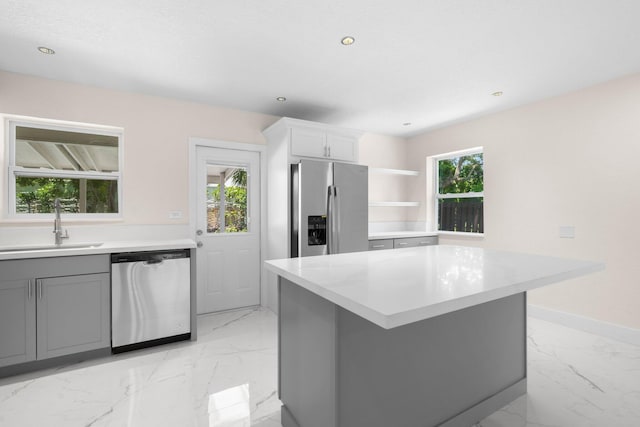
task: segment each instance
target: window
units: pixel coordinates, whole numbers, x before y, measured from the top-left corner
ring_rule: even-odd
[[[60,199],[65,213],[90,216],[117,217],[121,211],[122,129],[102,126],[52,121],[30,118],[7,118],[5,123],[9,149],[8,158],[8,215],[19,217],[35,217],[53,212],[53,203],[56,198]]]
[[[438,230],[443,231],[475,233],[484,233],[483,218],[483,155],[482,148],[467,150],[434,157],[436,170],[435,205]]]

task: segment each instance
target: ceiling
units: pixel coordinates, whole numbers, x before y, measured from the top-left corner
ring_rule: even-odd
[[[640,71],[640,0],[255,0],[55,0],[0,0],[0,69],[42,77],[199,102],[212,105],[323,122],[383,134],[405,136],[567,92]],[[339,42],[346,34],[355,37],[355,44],[346,47]],[[55,49],[56,55],[44,55],[37,50],[38,45]],[[286,103],[275,100],[279,96],[287,97]],[[501,90],[502,96],[491,96]]]

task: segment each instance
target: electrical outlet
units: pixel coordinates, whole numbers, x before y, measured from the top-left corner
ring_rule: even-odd
[[[169,215],[169,219],[181,219],[182,217],[182,212],[180,211],[170,211],[168,217]]]
[[[575,227],[573,226],[560,226],[559,229],[559,237],[562,238],[571,238],[571,239],[575,238]]]

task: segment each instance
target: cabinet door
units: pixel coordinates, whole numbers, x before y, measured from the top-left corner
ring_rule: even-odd
[[[5,366],[35,360],[36,356],[36,345],[35,299],[33,282],[26,279],[8,280],[0,281],[0,366]]]
[[[357,151],[358,147],[358,142],[355,138],[346,136],[327,134],[327,156],[334,160],[341,160],[345,161],[356,162],[358,153]]]
[[[309,128],[291,128],[291,153],[293,156],[306,157],[327,158],[326,139],[326,132],[320,130]]]
[[[110,310],[109,273],[94,274],[38,279],[37,288],[37,351],[38,359],[42,359],[91,350],[110,347]]]

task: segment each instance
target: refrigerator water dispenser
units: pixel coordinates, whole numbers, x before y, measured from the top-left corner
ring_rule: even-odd
[[[326,245],[326,215],[319,216],[308,216],[308,246]]]

